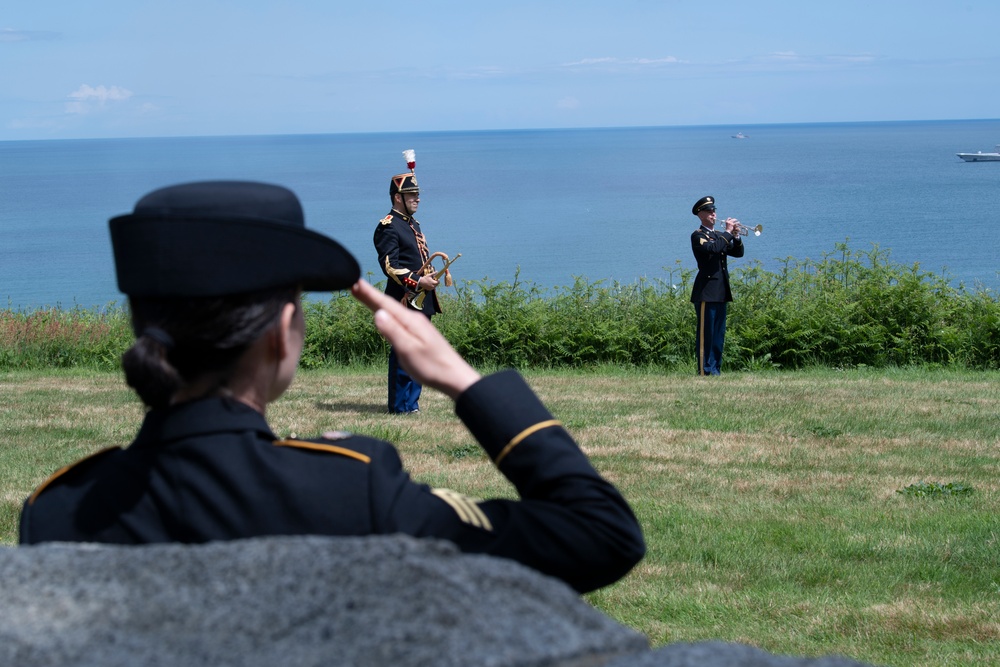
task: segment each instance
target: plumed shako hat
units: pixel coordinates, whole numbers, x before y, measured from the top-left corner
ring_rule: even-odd
[[[415,175],[411,173],[404,173],[393,176],[390,183],[389,193],[392,198],[396,193],[415,192],[419,192],[418,184]]]
[[[391,178],[389,192],[391,199],[396,193],[415,192],[419,192],[419,187],[414,173],[415,167],[415,152],[412,148],[403,151],[404,158],[411,173],[404,173],[395,175]]]
[[[275,288],[300,286],[304,291],[331,291],[349,288],[360,277],[360,268],[354,257],[335,240],[306,228],[301,204],[294,193],[283,187],[264,183],[235,181],[209,181],[176,185],[153,191],[139,200],[132,213],[112,218],[109,223],[119,290],[132,297],[216,297]]]

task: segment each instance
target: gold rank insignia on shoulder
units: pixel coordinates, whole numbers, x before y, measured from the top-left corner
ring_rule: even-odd
[[[29,497],[27,501],[29,505],[33,504],[35,500],[41,493],[58,479],[68,473],[76,469],[82,468],[93,461],[97,458],[114,451],[118,451],[122,449],[117,446],[112,446],[101,450],[82,459],[59,469],[53,473],[40,485],[39,485]]]
[[[384,225],[388,225],[391,223],[392,219],[392,215],[390,214],[381,219],[379,224]]]
[[[463,523],[489,531],[493,530],[490,520],[479,506],[476,499],[445,488],[432,488],[431,493],[441,499],[453,509]]]
[[[300,440],[292,438],[288,438],[272,442],[273,446],[316,451],[339,455],[357,460],[367,464],[371,462],[371,458],[369,456],[342,446],[324,444],[315,442]]]

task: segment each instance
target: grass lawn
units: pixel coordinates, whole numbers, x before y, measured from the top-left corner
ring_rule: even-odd
[[[1000,663],[1000,373],[916,369],[740,373],[711,378],[607,368],[594,371],[526,373],[531,384],[558,418],[564,421],[600,471],[623,490],[644,526],[649,555],[625,580],[586,597],[606,613],[648,635],[652,645],[708,639],[745,642],[775,653],[804,655],[843,654],[862,661],[886,665],[980,665]],[[141,418],[141,407],[116,373],[50,371],[0,374],[0,432],[0,543],[15,544],[19,505],[32,488],[57,468],[107,445],[128,444]],[[360,369],[301,372],[289,393],[269,409],[268,417],[278,434],[314,435],[330,428],[361,432],[395,442],[415,479],[482,497],[513,494],[511,488],[479,451],[443,396],[425,392],[419,417],[385,415],[384,369]]]

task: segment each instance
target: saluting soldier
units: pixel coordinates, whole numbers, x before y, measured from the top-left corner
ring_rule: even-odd
[[[641,528],[621,494],[598,474],[564,428],[513,370],[481,377],[447,342],[427,318],[361,281],[357,262],[337,241],[306,228],[298,199],[288,189],[260,183],[208,182],[167,187],[141,198],[132,213],[110,220],[118,286],[128,297],[135,342],[122,358],[125,379],[149,408],[131,445],[111,447],[56,472],[26,499],[21,514],[20,543],[58,541],[139,544],[168,542],[197,543],[276,535],[361,535],[398,533],[451,541],[464,551],[510,558],[588,592],[623,577],[644,555]],[[292,383],[305,339],[301,291],[348,290],[374,313],[375,326],[397,350],[399,360],[415,378],[455,399],[455,411],[500,471],[526,499],[479,499],[413,482],[403,467],[398,452],[389,442],[334,430],[315,438],[278,437],[265,419],[266,408]]]
[[[402,302],[413,299],[420,291],[427,293],[420,309],[428,319],[441,310],[435,289],[439,284],[432,267],[425,265],[430,255],[426,238],[421,230],[420,224],[414,217],[420,202],[419,186],[411,166],[411,172],[396,175],[391,178],[389,189],[392,210],[376,226],[373,239],[380,267],[387,278],[385,292],[389,296]],[[395,349],[390,347],[388,359],[388,412],[395,414],[413,414],[419,412],[420,383],[413,379],[399,363]],[[408,165],[415,165],[415,157],[412,150],[404,151]]]
[[[727,304],[733,300],[727,263],[727,257],[743,257],[745,249],[740,234],[739,221],[733,218],[726,218],[724,231],[716,231],[716,203],[713,196],[704,196],[692,206],[692,213],[700,219],[700,225],[691,235],[692,249],[698,268],[691,295],[691,301],[694,305],[697,319],[696,338],[696,353],[699,375],[720,375],[726,328]]]

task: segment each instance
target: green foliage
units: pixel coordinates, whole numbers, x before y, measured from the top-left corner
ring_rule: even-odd
[[[118,369],[121,354],[132,343],[132,334],[127,314],[123,309],[112,304],[102,309],[87,309],[76,307],[69,310],[54,308],[26,312],[6,310],[0,311],[0,370],[80,367],[101,370]]]
[[[890,262],[888,250],[851,251],[844,242],[818,260],[785,259],[779,271],[765,271],[757,261],[733,271],[734,302],[729,306],[725,370],[748,371],[816,366],[835,368],[913,366],[1000,369],[1000,302],[995,291],[952,286],[948,278]],[[438,290],[444,312],[433,321],[470,363],[481,368],[574,368],[607,365],[668,370],[694,366],[695,311],[688,300],[694,272],[678,265],[663,279],[642,279],[632,284],[589,282],[580,276],[569,286],[546,289],[515,277],[513,282],[468,281],[454,288]],[[132,341],[126,310],[113,305],[99,310],[0,311],[0,370],[64,367],[117,368],[120,355]],[[315,368],[384,363],[388,346],[375,329],[369,311],[344,292],[322,301],[314,296],[305,301],[307,332],[301,366]]]
[[[850,251],[845,244],[837,244],[837,255],[826,254],[818,261],[786,259],[781,272],[766,272],[756,263],[735,273],[736,300],[730,307],[726,357],[739,367],[742,360],[769,358],[775,366],[798,368],[808,365],[837,367],[934,365],[994,369],[1000,367],[1000,304],[995,293],[984,290],[969,293],[963,286],[951,287],[948,278],[889,262],[889,253],[875,246],[868,252]],[[738,349],[738,359],[731,354]]]
[[[897,493],[911,497],[922,497],[967,496],[973,494],[973,488],[962,484],[950,482],[946,484],[942,484],[937,482],[926,482],[922,481],[897,490]]]
[[[492,367],[540,368],[590,366],[603,364],[670,367],[689,357],[688,348],[693,348],[693,334],[689,330],[694,311],[678,289],[669,287],[661,281],[651,283],[643,279],[634,285],[591,283],[578,277],[573,285],[548,292],[530,283],[492,283],[472,281],[459,288],[457,298],[445,297],[444,314],[436,320],[441,331],[473,365]]]
[[[374,327],[370,311],[347,292],[333,294],[326,302],[310,298],[303,301],[307,332],[300,364],[304,368],[319,368],[370,363],[375,360],[384,360],[388,351],[388,345]]]

